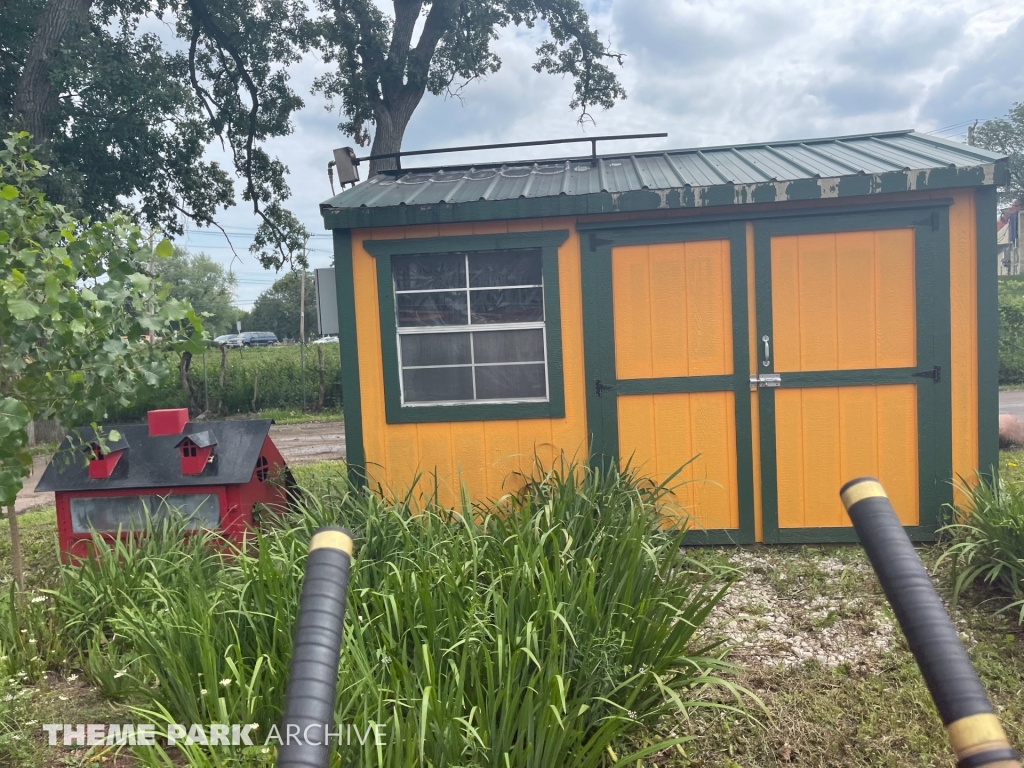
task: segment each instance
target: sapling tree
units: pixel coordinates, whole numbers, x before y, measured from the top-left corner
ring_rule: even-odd
[[[201,348],[202,324],[188,303],[169,297],[170,288],[146,274],[150,264],[172,252],[169,240],[155,242],[120,213],[101,221],[74,218],[63,207],[51,203],[39,188],[49,170],[32,156],[27,132],[8,136],[0,153],[0,506],[7,506],[12,538],[12,570],[20,587],[24,582],[14,501],[31,469],[27,429],[31,420],[55,418],[67,426],[101,421],[109,403],[130,404],[139,383],[155,384],[167,374],[165,349],[168,345],[182,351]],[[145,342],[142,336],[162,337],[160,345]]]

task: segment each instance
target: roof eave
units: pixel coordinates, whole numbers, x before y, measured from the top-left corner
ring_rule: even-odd
[[[325,203],[320,206],[326,230],[464,222],[503,219],[539,218],[573,215],[587,215],[825,199],[963,187],[1000,186],[1007,183],[1009,174],[1005,157],[984,164],[913,169],[871,174],[861,173],[834,177],[762,182],[746,184],[725,184],[568,195],[417,205],[341,208]]]

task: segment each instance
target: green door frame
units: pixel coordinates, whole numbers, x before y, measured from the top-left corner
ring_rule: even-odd
[[[912,540],[933,540],[941,519],[943,504],[952,504],[952,441],[950,375],[950,323],[949,200],[936,200],[934,205],[913,210],[839,214],[824,213],[814,218],[755,221],[755,278],[757,337],[768,335],[774,345],[772,302],[771,246],[772,236],[821,233],[913,228],[915,236],[915,284],[916,292],[917,366],[905,368],[781,373],[782,388],[907,383],[918,385],[918,425],[919,525],[905,527]],[[852,527],[778,528],[777,466],[775,420],[775,388],[761,387],[758,394],[759,406],[763,533],[765,543],[820,543],[857,541]],[[939,381],[913,375],[940,366]],[[764,369],[761,373],[774,373],[774,357]]]
[[[591,434],[592,460],[596,463],[617,465],[619,461],[617,395],[689,392],[733,391],[735,418],[737,490],[739,513],[739,529],[691,530],[684,541],[689,544],[753,543],[755,535],[751,412],[750,407],[746,229],[743,221],[732,221],[648,227],[603,228],[598,232],[583,233],[581,239],[581,269],[588,428]],[[724,375],[621,380],[616,377],[612,291],[612,248],[616,246],[692,242],[702,240],[728,240],[730,244],[731,299],[734,373]]]

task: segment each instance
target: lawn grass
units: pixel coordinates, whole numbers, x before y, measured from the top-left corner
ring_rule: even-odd
[[[228,417],[228,420],[241,419],[271,419],[277,424],[281,425],[320,422],[334,422],[343,420],[343,411],[339,409],[325,409],[321,411],[308,411],[304,412],[300,409],[266,409],[256,413],[240,414]]]
[[[747,631],[751,647],[738,648],[731,658],[744,666],[735,681],[753,691],[765,704],[770,716],[756,721],[720,715],[694,724],[703,734],[688,750],[688,761],[678,764],[711,768],[770,768],[793,765],[851,768],[858,766],[954,767],[955,763],[938,716],[901,633],[894,631],[887,646],[872,652],[868,640],[874,624],[895,622],[861,549],[855,546],[761,548],[722,555],[752,574],[734,588],[733,597],[746,594],[751,604],[732,607],[738,613],[760,613]],[[972,660],[1013,744],[1024,748],[1024,633],[1009,616],[995,617],[981,594],[967,595],[953,615]],[[813,647],[838,629],[838,648],[854,647],[863,663],[822,664],[817,658],[781,665],[771,661],[790,661],[783,649],[758,659],[755,652],[775,630],[785,636],[806,638]],[[930,545],[918,550],[930,571],[941,552],[941,545]],[[941,596],[949,598],[947,574],[941,572],[934,577]],[[800,608],[826,596],[830,604],[817,611]]]

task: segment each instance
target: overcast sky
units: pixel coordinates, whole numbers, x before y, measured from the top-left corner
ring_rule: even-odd
[[[1013,102],[1024,100],[1024,3],[1007,0],[839,0],[827,4],[816,0],[583,0],[603,38],[626,57],[618,73],[629,97],[609,111],[595,113],[596,124],[581,128],[569,108],[572,82],[533,72],[534,51],[545,38],[546,28],[506,30],[494,47],[504,63],[497,74],[467,86],[461,101],[425,95],[405,135],[403,150],[589,135],[667,131],[669,139],[604,145],[604,151],[649,150],[837,135],[908,128],[964,141],[968,122],[1004,115]],[[291,210],[316,234],[311,242],[313,267],[331,265],[330,245],[317,205],[332,195],[325,172],[333,148],[354,143],[337,130],[338,115],[327,112],[322,97],[310,94],[310,83],[326,66],[311,54],[291,70],[293,85],[307,104],[295,117],[295,133],[267,145],[290,168]],[[239,280],[236,303],[244,309],[275,279],[246,251],[257,223],[250,209],[241,203],[219,216],[243,262],[232,267]],[[588,150],[584,145],[447,156],[454,162],[551,157]],[[233,256],[220,232],[192,229],[180,243],[229,264]]]

